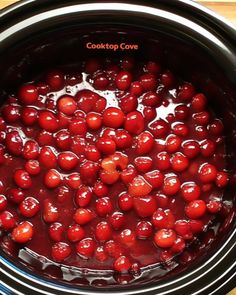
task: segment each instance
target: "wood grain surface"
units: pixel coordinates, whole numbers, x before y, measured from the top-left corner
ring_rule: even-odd
[[[201,0],[196,1],[199,2],[216,12],[221,15],[225,17],[235,24],[236,24],[236,1],[234,0],[217,0],[213,1]],[[0,0],[0,9],[5,7],[17,1],[15,0]]]

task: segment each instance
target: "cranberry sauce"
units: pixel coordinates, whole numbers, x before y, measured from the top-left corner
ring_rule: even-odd
[[[191,83],[182,81],[170,71],[162,68],[158,62],[137,63],[129,57],[114,63],[109,60],[90,59],[76,69],[51,71],[34,82],[22,85],[15,95],[11,95],[1,109],[0,128],[0,214],[1,246],[6,253],[35,267],[50,276],[59,277],[58,271],[51,266],[73,267],[63,279],[71,281],[76,270],[93,271],[99,270],[96,275],[98,279],[106,274],[110,277],[129,274],[132,280],[144,273],[147,267],[165,265],[160,275],[164,275],[169,269],[167,265],[186,249],[191,248],[201,234],[207,231],[224,206],[223,193],[228,181],[228,175],[225,169],[223,124],[208,108],[206,95],[198,92]]]

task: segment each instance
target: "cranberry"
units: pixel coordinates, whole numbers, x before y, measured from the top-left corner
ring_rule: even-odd
[[[116,211],[118,212],[115,212],[110,216],[109,221],[114,229],[117,230],[118,230],[124,225],[125,221],[125,217],[123,213]]]
[[[160,208],[159,208],[153,213],[152,218],[152,223],[155,227],[159,229],[164,228],[169,229],[174,227],[175,219],[174,215],[173,214],[170,210],[164,210]]]
[[[43,205],[43,217],[44,221],[48,223],[52,223],[58,221],[59,217],[59,213],[57,207],[53,205],[53,204],[49,199],[45,199]]]
[[[46,167],[47,168],[54,168],[56,167],[57,159],[53,151],[50,147],[43,147],[40,152],[39,159],[40,164]]]
[[[96,211],[100,217],[101,215],[102,217],[107,215],[111,213],[113,208],[113,206],[111,201],[108,197],[104,197],[99,199],[96,201]]]
[[[143,88],[141,82],[137,81],[135,81],[131,83],[130,88],[130,94],[132,95],[136,95],[134,96],[139,97],[143,92]]]
[[[124,58],[123,58],[121,62],[121,66],[123,69],[128,71],[133,69],[135,65],[135,59],[129,56],[128,56]]]
[[[46,80],[49,86],[51,91],[57,91],[63,88],[64,84],[64,76],[62,72],[58,71],[52,71],[48,73],[46,77]]]
[[[208,213],[209,211],[211,214],[215,214],[220,211],[220,210],[222,206],[221,202],[216,200],[211,200],[207,203],[206,207],[207,206]]]
[[[24,192],[19,188],[9,188],[6,193],[7,199],[16,204],[18,204],[22,202],[24,200],[25,196]]]
[[[189,114],[189,110],[188,106],[184,105],[178,105],[175,109],[174,113],[177,120],[184,120],[188,118]]]
[[[49,235],[52,241],[57,242],[58,242],[62,241],[64,232],[64,228],[62,224],[57,222],[53,223],[49,226]]]
[[[86,118],[86,122],[89,129],[94,130],[98,130],[102,125],[102,118],[100,114],[93,112],[91,112],[87,114]]]
[[[132,145],[133,140],[131,136],[126,130],[120,129],[116,131],[116,135],[114,139],[115,139],[116,147],[119,149],[125,149],[131,147]]]
[[[173,170],[177,172],[181,172],[187,169],[187,168],[189,164],[189,162],[186,156],[181,153],[177,152],[179,153],[176,153],[172,156],[171,161],[171,165]]]
[[[98,164],[91,161],[84,161],[80,166],[80,175],[81,179],[84,183],[85,184],[92,185],[97,180],[97,176],[99,168]]]
[[[119,257],[122,253],[119,245],[114,242],[113,240],[110,240],[106,242],[104,246],[106,253],[110,256],[115,258]]]
[[[146,196],[134,197],[133,202],[134,204],[134,208],[138,216],[142,217],[143,218],[151,216],[155,211],[157,208],[157,203],[155,197],[150,195],[144,195]]]
[[[143,172],[144,173],[150,170],[151,166],[152,168],[153,160],[149,157],[138,157],[134,159],[134,164],[136,168],[139,172]]]
[[[156,92],[150,91],[148,92],[146,92],[143,97],[142,100],[143,105],[151,107],[156,107],[160,106],[161,102],[161,98],[160,97]]]
[[[40,111],[39,114],[38,123],[41,128],[49,132],[53,132],[57,131],[58,127],[58,121],[54,113],[50,111],[46,111],[46,110],[44,111]]]
[[[104,247],[102,246],[98,247],[97,248],[95,254],[96,259],[100,262],[103,262],[107,260],[108,258],[108,256],[106,252],[105,251]]]
[[[7,105],[3,106],[2,110],[2,114],[4,118],[7,123],[15,123],[19,120],[20,116],[20,110],[19,106],[15,105]]]
[[[104,111],[103,116],[103,124],[106,126],[114,128],[119,128],[124,122],[125,118],[124,113],[119,109],[114,107],[110,107]]]
[[[133,197],[132,197],[128,194],[127,193],[123,193],[119,195],[118,202],[119,206],[122,211],[128,211],[132,209],[133,207]]]
[[[63,261],[70,256],[71,252],[71,248],[70,247],[67,243],[61,242],[57,242],[52,246],[51,255],[54,261],[61,262]]]
[[[197,219],[201,217],[205,214],[206,210],[206,205],[204,201],[202,200],[194,200],[187,204],[185,208],[185,212],[188,217],[192,219]]]
[[[182,146],[183,149],[183,153],[190,159],[194,158],[199,155],[200,151],[200,147],[197,141],[192,140],[188,140],[184,142]]]
[[[206,106],[207,100],[204,94],[200,93],[199,93],[195,95],[194,95],[192,99],[191,106],[194,111],[199,112],[204,110]]]
[[[80,156],[84,154],[86,145],[87,144],[85,138],[84,138],[79,135],[75,136],[73,136],[72,141],[72,143],[70,145],[71,151],[75,153],[78,156]]]
[[[68,228],[67,235],[69,241],[73,242],[77,242],[85,238],[85,231],[82,226],[78,225],[79,224],[76,224],[72,225]]]
[[[43,130],[39,132],[37,136],[37,141],[40,146],[53,145],[54,141],[54,139],[52,135],[53,134],[47,131]]]
[[[81,207],[86,207],[90,202],[92,198],[92,193],[90,188],[85,186],[81,186],[76,192],[75,199],[76,204]]]
[[[145,239],[149,238],[152,234],[152,226],[150,222],[146,221],[142,221],[138,223],[136,229],[136,234],[139,239]]]
[[[228,184],[229,180],[228,174],[227,173],[222,171],[223,172],[218,172],[216,178],[216,185],[220,188],[224,187]]]
[[[144,117],[147,122],[149,122],[155,119],[157,115],[156,109],[151,107],[144,107],[143,112]]]
[[[34,85],[30,84],[26,84],[20,87],[18,94],[19,99],[22,104],[29,105],[33,104],[37,101],[39,96],[37,88]]]
[[[24,189],[29,189],[32,185],[32,181],[30,176],[29,173],[22,169],[19,169],[14,172],[14,176],[13,177],[16,184],[17,185],[21,188]]]
[[[86,122],[84,118],[73,118],[70,123],[69,126],[69,130],[72,135],[85,135],[87,131],[87,127]]]
[[[138,135],[137,140],[137,144],[136,151],[138,155],[143,155],[151,151],[153,147],[155,142],[153,136],[150,132],[145,131]]]
[[[199,233],[203,231],[204,225],[202,221],[200,220],[189,220],[189,224],[191,228],[192,233],[195,234]]]
[[[222,123],[221,120],[217,119],[216,120],[215,118],[209,126],[209,130],[212,135],[218,136],[222,134],[224,128]]]
[[[159,247],[164,248],[169,248],[173,246],[177,237],[177,236],[174,230],[170,229],[161,229],[155,233],[154,240],[155,244]]]
[[[178,236],[174,243],[172,247],[170,248],[170,252],[176,254],[181,252],[185,249],[186,245],[186,244],[183,238],[179,237]]]
[[[58,107],[58,110],[63,113],[67,115],[72,115],[76,111],[77,107],[76,101],[70,96],[67,95],[60,97],[57,103]]]
[[[215,166],[211,164],[207,163],[204,163],[204,164],[200,166],[198,173],[199,175],[200,181],[204,183],[208,183],[214,181],[216,181],[215,180],[217,176],[217,170]]]
[[[76,244],[76,248],[77,254],[78,254],[85,258],[89,258],[93,256],[94,252],[95,252],[96,244],[94,240],[90,238],[86,238],[80,241]]]
[[[112,231],[109,225],[106,221],[101,221],[101,222],[97,224],[95,231],[95,235],[97,240],[101,242],[102,242],[106,241],[110,239],[112,234]]]
[[[120,272],[120,273],[124,273],[128,272],[131,266],[131,264],[129,260],[126,256],[121,256],[115,260],[114,265],[114,270]]]
[[[177,98],[184,101],[188,101],[191,100],[195,93],[195,90],[193,85],[189,83],[185,83],[180,87],[179,92],[177,97],[179,97]]]
[[[85,90],[78,91],[76,95],[76,99],[78,100],[78,108],[87,113],[88,112],[92,111],[93,108],[99,98],[99,95],[93,91],[84,89]]]
[[[121,180],[126,184],[130,183],[137,175],[137,172],[135,168],[131,165],[128,166],[128,167],[121,172],[120,177],[121,175]]]
[[[155,76],[156,75],[154,75],[150,73],[147,73],[143,74],[140,78],[140,82],[144,90],[149,91],[151,91],[156,90],[157,84],[157,80]]]
[[[39,154],[39,147],[37,142],[33,140],[29,140],[24,144],[23,153],[23,157],[28,160],[33,160],[37,158]]]
[[[211,140],[210,139],[206,139],[202,141],[200,145],[201,150],[201,154],[205,157],[210,157],[214,154],[216,147],[215,143]]]
[[[170,88],[172,87],[175,81],[174,81],[175,79],[173,74],[168,70],[164,72],[163,72],[161,76],[161,82],[165,87]]]
[[[188,221],[184,220],[180,220],[176,221],[174,229],[175,229],[176,233],[186,240],[191,240],[193,237],[193,235],[191,227]]]
[[[96,148],[97,146],[98,150],[105,154],[112,154],[114,153],[116,149],[116,145],[115,141],[109,138],[99,138],[96,143]]]
[[[201,192],[201,190],[199,186],[194,182],[185,182],[181,187],[181,195],[185,201],[189,202],[194,200],[199,199]]]
[[[39,201],[32,197],[27,197],[20,203],[19,208],[20,213],[25,217],[31,218],[31,217],[35,216],[38,212],[40,208]]]
[[[156,161],[157,168],[162,171],[166,170],[170,168],[170,157],[168,153],[166,152],[161,152],[157,154]]]
[[[169,195],[174,195],[179,191],[180,187],[180,181],[177,176],[172,175],[170,176],[165,177],[162,189],[164,193],[164,194]]]
[[[38,175],[40,173],[41,169],[39,165],[39,162],[36,160],[30,160],[26,162],[25,166],[25,170],[31,175]]]
[[[133,112],[128,113],[125,120],[124,127],[129,133],[136,135],[140,134],[144,129],[144,119],[141,113],[137,111],[133,111]]]
[[[179,137],[176,135],[172,134],[168,136],[166,140],[166,151],[169,153],[173,153],[179,150],[182,141],[181,141],[180,137]]]
[[[115,170],[111,171],[107,170],[102,170],[100,173],[100,178],[103,183],[106,184],[110,185],[116,183],[118,181],[119,177],[119,172]]]
[[[182,137],[186,137],[188,135],[189,131],[188,126],[187,128],[186,124],[182,123],[176,123],[172,124],[172,129],[175,135]]]
[[[60,185],[61,181],[61,177],[60,173],[56,170],[55,169],[50,169],[46,174],[45,173],[44,182],[47,187],[52,189],[58,187]]]
[[[86,159],[90,160],[91,161],[97,162],[101,157],[101,154],[95,145],[89,145],[85,147],[85,155]]]
[[[63,170],[69,171],[73,169],[77,166],[78,162],[78,158],[77,157],[74,153],[67,151],[68,152],[63,152],[58,155],[58,163],[59,167]]]
[[[161,119],[157,120],[153,122],[149,125],[150,130],[154,136],[156,138],[160,138],[164,137],[167,133],[169,129],[169,124],[165,121]]]
[[[210,115],[209,112],[205,111],[201,112],[200,112],[193,114],[193,119],[196,124],[204,126],[208,124],[210,119]]]
[[[129,229],[125,229],[120,233],[119,238],[120,243],[124,244],[127,248],[127,246],[130,247],[134,246],[134,245],[136,238],[134,232],[133,232]]]
[[[156,193],[156,198],[158,206],[158,207],[163,208],[164,208],[168,207],[169,201],[169,199],[166,195],[158,193],[157,195]]]
[[[129,185],[128,191],[131,196],[144,196],[150,193],[152,189],[152,186],[141,176],[136,176]]]
[[[31,223],[27,221],[24,221],[22,222],[14,228],[11,234],[13,240],[18,243],[26,243],[32,239],[34,233],[32,224]]]
[[[138,106],[138,101],[137,97],[131,94],[129,95],[127,95],[121,98],[120,103],[120,107],[122,111],[126,114],[128,113],[136,110]]]
[[[83,225],[89,223],[95,216],[93,212],[90,209],[80,208],[78,209],[77,209],[73,217],[76,223],[80,225]]]
[[[153,188],[157,188],[161,187],[161,186],[163,183],[164,177],[160,171],[156,170],[151,170],[153,171],[150,171],[146,173],[145,173],[144,177],[147,182],[150,183]]]
[[[69,187],[73,189],[78,189],[80,187],[81,183],[80,174],[77,172],[73,172],[75,173],[72,173],[66,177],[66,182]]]
[[[60,186],[57,191],[57,201],[60,203],[62,203],[70,199],[71,197],[71,192],[69,188],[65,186]]]
[[[100,198],[100,197],[104,197],[108,194],[108,190],[109,191],[107,186],[104,183],[100,182],[96,182],[93,188],[93,192],[96,196]]]
[[[2,229],[7,231],[13,229],[16,224],[16,220],[12,213],[11,213],[8,211],[4,211],[0,213],[0,228],[2,228]]]
[[[118,73],[116,77],[115,84],[116,82],[116,87],[120,90],[127,90],[129,88],[132,81],[132,74],[131,76],[130,72],[126,71],[122,71]]]
[[[205,126],[201,126],[199,125],[195,127],[195,134],[197,138],[202,140],[203,139],[207,137],[208,137],[208,132],[206,127]]]
[[[22,139],[20,135],[17,131],[12,131],[8,133],[7,132],[5,140],[6,146],[6,147],[10,153],[16,156],[18,156],[22,153],[23,147],[23,143]]]
[[[109,83],[109,81],[106,73],[104,72],[97,72],[99,73],[95,73],[94,78],[93,85],[95,89],[100,90],[104,90],[108,87]]]
[[[0,211],[2,211],[6,209],[7,205],[7,199],[4,195],[0,194]]]

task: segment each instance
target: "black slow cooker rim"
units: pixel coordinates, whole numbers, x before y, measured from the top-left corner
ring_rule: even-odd
[[[225,286],[224,282],[228,280],[233,281],[235,274],[236,263],[234,260],[233,254],[236,250],[236,228],[228,237],[225,243],[215,254],[211,259],[206,262],[196,270],[190,272],[185,276],[181,275],[181,277],[168,283],[158,284],[158,286],[151,288],[145,287],[138,289],[120,291],[113,291],[114,294],[138,294],[134,292],[138,292],[141,294],[155,294],[152,292],[162,292],[158,294],[177,294],[175,292],[181,292],[186,295],[191,285],[192,290],[197,291],[193,294],[204,294],[206,283],[209,279],[210,284],[216,284],[215,291],[220,290],[221,293],[213,293],[216,294],[223,294],[224,290],[228,291],[228,287]],[[173,1],[165,1],[172,9],[181,6],[182,10],[191,8],[192,12],[196,12],[196,15],[201,15],[203,22],[210,19],[210,24],[214,24],[215,29],[220,28],[221,35],[225,31],[228,33],[223,38],[231,41],[235,36],[236,41],[236,28],[209,10],[191,1],[187,0],[185,1],[179,0]],[[35,292],[46,292],[40,294],[56,294],[49,292],[59,291],[55,284],[51,284],[45,285],[44,280],[40,281],[36,276],[33,282],[31,278],[23,278],[22,273],[9,267],[4,259],[1,262],[2,272],[6,281],[17,295],[17,288],[16,290],[13,284],[17,282],[34,288]],[[33,0],[23,0],[3,10],[0,16],[2,16],[7,23],[12,24],[12,21],[17,22],[18,16],[34,7],[35,11],[39,8],[45,5],[51,6],[48,0],[41,1]],[[60,290],[60,294],[67,294],[72,292],[72,290],[77,294],[96,294],[111,293],[111,290],[98,290],[96,291],[79,289]],[[221,276],[212,281],[209,275],[209,269],[213,269],[215,272],[223,270],[225,267],[225,271],[221,272]],[[122,1],[122,3],[137,4],[143,2],[138,0],[136,1]],[[153,1],[145,1],[145,4],[155,7],[157,5],[153,5]],[[94,2],[81,0],[79,3],[83,3]],[[66,2],[62,0],[57,2],[59,3]],[[96,3],[100,2],[102,3],[106,1],[96,1]],[[171,289],[170,291],[171,286],[177,286]],[[195,281],[195,285],[190,284]],[[9,281],[10,275],[12,282]],[[193,277],[192,281],[188,278]],[[163,0],[159,2],[164,4]],[[227,269],[225,266],[227,261]],[[181,286],[178,285],[182,282]],[[3,285],[5,284],[3,280]]]

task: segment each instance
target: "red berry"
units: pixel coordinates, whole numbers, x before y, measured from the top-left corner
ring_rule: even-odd
[[[58,127],[58,121],[54,113],[50,111],[44,110],[45,111],[40,111],[39,114],[38,123],[41,128],[49,132],[53,132],[57,131]]]
[[[143,88],[141,82],[137,81],[135,81],[131,83],[130,88],[130,94],[132,95],[136,95],[134,96],[139,97],[143,92]]]
[[[133,112],[128,113],[125,120],[124,127],[129,133],[136,135],[140,134],[144,129],[144,119],[141,113],[137,111],[133,111]]]
[[[143,105],[151,107],[156,107],[160,106],[161,102],[161,98],[160,97],[156,92],[150,91],[148,92],[146,92],[143,97],[142,100]]]
[[[166,145],[166,151],[169,153],[173,153],[179,150],[182,141],[181,141],[180,137],[177,136],[173,134],[172,134],[167,137],[165,147]]]
[[[78,254],[85,258],[89,258],[93,256],[94,252],[95,252],[96,244],[94,240],[90,238],[86,238],[80,241],[76,244],[76,250],[77,254]]]
[[[157,168],[162,171],[166,170],[170,168],[170,157],[168,153],[166,152],[161,152],[157,154],[156,161]]]
[[[204,112],[200,112],[193,114],[193,120],[196,124],[204,126],[208,124],[210,120],[210,115],[208,111],[202,111]]]
[[[22,169],[19,169],[14,172],[14,176],[13,177],[16,184],[18,186],[23,189],[29,189],[32,185],[32,181],[30,176],[29,173]]]
[[[140,172],[144,173],[150,170],[152,166],[153,162],[152,158],[148,157],[138,157],[134,159],[134,164],[137,170]]]
[[[169,195],[174,195],[179,191],[180,187],[181,184],[179,179],[177,178],[179,177],[172,175],[174,176],[169,176],[165,177],[164,182],[162,189],[164,193],[164,194]]]
[[[199,93],[195,95],[194,95],[192,99],[191,106],[194,111],[197,112],[203,111],[205,109],[207,102],[207,100],[204,94],[200,93]]]
[[[78,160],[77,156],[73,153],[69,151],[65,152],[63,152],[58,155],[58,163],[59,167],[63,170],[69,171],[73,169],[77,166],[78,162]]]
[[[210,139],[206,139],[202,141],[200,145],[201,150],[201,154],[205,157],[210,157],[214,154],[216,147],[215,143],[211,140]]]
[[[38,212],[40,208],[39,201],[32,197],[27,197],[20,203],[19,208],[20,213],[25,217],[31,218],[31,217],[35,216]]]
[[[11,234],[13,240],[18,243],[26,243],[32,239],[34,233],[32,224],[27,221],[24,221],[22,222],[14,228]]]
[[[179,237],[178,236],[170,250],[170,252],[175,254],[178,253],[182,252],[185,249],[186,245],[186,244],[183,238]]]
[[[42,147],[40,152],[39,159],[40,164],[46,167],[47,168],[55,168],[57,163],[57,159],[53,151],[50,147]]]
[[[59,217],[59,213],[57,208],[49,199],[45,199],[43,205],[43,217],[44,221],[48,223],[52,223],[58,221]]]
[[[147,122],[149,122],[155,119],[157,115],[156,109],[151,107],[144,107],[143,112],[144,117]]]
[[[80,207],[87,207],[90,202],[92,198],[92,193],[90,188],[85,186],[81,186],[76,192],[75,199],[76,204]]]
[[[177,97],[181,100],[186,101],[187,101],[191,100],[195,93],[195,90],[193,85],[189,83],[185,83],[180,87],[179,92]]]
[[[132,76],[130,72],[126,71],[122,71],[117,74],[115,82],[118,89],[121,90],[127,90],[129,88],[132,81]]]
[[[85,238],[85,231],[80,225],[76,224],[75,224],[73,225],[72,225],[68,228],[67,235],[69,241],[72,242],[77,242]]]
[[[60,173],[56,170],[54,169],[50,169],[45,175],[44,180],[44,184],[48,187],[46,188],[51,188],[51,189],[55,188],[59,186],[61,182],[61,177]]]
[[[191,228],[192,233],[194,234],[201,233],[203,231],[204,225],[202,221],[200,220],[189,220],[189,224]]]
[[[19,120],[20,116],[20,107],[17,105],[9,104],[11,105],[5,105],[3,106],[1,111],[2,113],[2,115],[7,123],[15,123]]]
[[[23,153],[23,157],[28,160],[33,160],[37,158],[39,154],[39,146],[37,142],[33,140],[29,140],[24,144]]]
[[[105,251],[104,247],[102,246],[98,247],[97,248],[95,254],[96,259],[100,262],[103,262],[107,260],[108,256],[106,252]]]
[[[177,237],[177,236],[174,230],[170,229],[162,229],[158,231],[157,231],[154,237],[154,241],[157,246],[163,248],[169,248],[173,246]]]
[[[57,242],[52,246],[51,255],[54,261],[58,262],[62,262],[63,261],[70,256],[71,252],[71,250],[70,246],[66,243],[62,242]]]
[[[101,222],[97,224],[95,231],[95,235],[97,240],[101,242],[102,242],[106,241],[110,239],[112,235],[112,231],[109,225],[106,221],[101,221]]]
[[[225,187],[228,183],[229,182],[229,178],[227,173],[222,171],[223,172],[218,172],[216,178],[216,183],[217,187],[221,188]]]
[[[83,225],[89,223],[95,216],[93,212],[90,209],[80,208],[78,209],[77,209],[73,217],[76,223],[80,225]]]
[[[100,198],[100,197],[104,197],[108,194],[109,190],[107,186],[104,183],[100,182],[96,182],[93,188],[93,192],[96,196]]]
[[[49,145],[53,145],[54,143],[54,139],[52,133],[49,132],[44,130],[41,130],[38,134],[36,138],[39,145],[42,146]]]
[[[60,97],[57,103],[58,107],[58,110],[63,113],[67,115],[72,115],[76,111],[77,107],[76,101],[70,96],[67,95]]]
[[[126,114],[130,112],[132,112],[136,110],[138,106],[138,101],[137,97],[131,94],[129,94],[125,96],[120,99],[120,103],[119,104],[122,111]]]
[[[205,214],[206,210],[206,205],[204,201],[202,200],[194,200],[187,204],[185,208],[185,212],[188,217],[192,219],[197,219],[201,217]]]
[[[120,273],[124,273],[128,272],[131,266],[131,264],[129,260],[126,256],[121,256],[115,260],[114,265],[114,270],[120,272]]]
[[[74,118],[70,121],[69,126],[69,132],[73,135],[85,135],[87,131],[87,125],[85,119],[80,117],[76,117],[78,118]]]
[[[38,161],[36,160],[30,160],[26,162],[25,166],[25,170],[31,175],[38,175],[40,173],[41,169]]]
[[[189,131],[188,126],[187,128],[186,124],[182,123],[176,123],[172,124],[172,129],[175,135],[182,137],[186,137],[188,135]]]
[[[175,81],[174,81],[175,79],[172,73],[171,72],[167,70],[167,71],[164,72],[161,76],[161,81],[164,86],[168,88],[172,87]]]
[[[156,120],[149,125],[150,130],[156,139],[157,138],[161,138],[165,136],[169,130],[169,124],[165,121],[163,119],[160,119]]]
[[[19,90],[18,96],[21,103],[26,104],[28,105],[33,104],[37,101],[39,96],[37,88],[34,85],[30,84],[26,84],[22,86],[21,87]]]
[[[184,120],[188,118],[189,114],[189,109],[187,105],[178,105],[175,109],[174,113],[177,120]]]
[[[7,199],[4,195],[0,194],[0,211],[2,211],[6,209],[7,205]]]
[[[188,221],[184,220],[180,220],[176,221],[174,229],[175,229],[176,233],[186,240],[191,240],[193,237],[193,235],[191,227]]]
[[[120,177],[121,175],[121,180],[126,184],[128,184],[133,181],[133,179],[137,176],[137,172],[135,168],[131,165],[128,166],[128,167],[121,172]]]
[[[57,222],[53,223],[49,226],[49,235],[51,239],[52,240],[56,242],[58,242],[62,241],[64,232],[64,228],[62,224]]]
[[[124,225],[125,221],[125,217],[123,213],[116,211],[118,212],[115,212],[110,216],[109,221],[114,229],[117,230],[118,230]]]
[[[87,114],[86,118],[86,122],[89,129],[94,130],[98,130],[102,125],[102,118],[100,114],[93,112],[91,112]]]
[[[173,170],[177,172],[181,172],[187,169],[187,168],[189,164],[189,162],[186,156],[181,153],[177,152],[179,153],[176,153],[172,156],[171,161],[171,165]]]
[[[67,130],[63,130],[59,131],[56,135],[55,140],[56,140],[55,142],[58,148],[60,148],[62,150],[67,150],[69,149],[71,145],[71,141],[70,134]]]
[[[124,229],[120,234],[118,238],[120,243],[124,244],[127,247],[133,247],[135,243],[136,239],[134,232],[129,229]]]
[[[125,193],[121,193],[119,196],[118,201],[119,206],[122,211],[128,211],[132,209],[133,207],[133,196],[132,198],[129,194]]]
[[[152,186],[141,176],[136,176],[129,185],[128,189],[128,193],[132,196],[139,196],[139,197],[147,195],[151,192],[152,188]]]
[[[211,214],[215,214],[220,211],[220,210],[222,206],[221,202],[216,200],[211,200],[207,203],[206,207],[207,206],[208,213],[209,211]]]
[[[106,73],[102,72],[97,72],[99,73],[95,73],[94,78],[93,85],[95,89],[100,90],[104,90],[108,87],[109,83],[108,77],[107,77]]]
[[[85,152],[84,152],[86,159],[90,160],[91,161],[96,162],[101,158],[101,154],[95,145],[87,145],[85,148]]]
[[[64,85],[64,76],[62,72],[58,71],[54,70],[56,71],[52,71],[47,74],[46,79],[47,82],[50,87],[50,90],[53,91],[57,91],[62,89]]]
[[[13,229],[16,224],[16,220],[12,213],[11,213],[8,211],[4,211],[0,213],[0,228],[2,228],[2,229],[7,231]]]
[[[217,176],[217,170],[215,166],[211,164],[207,163],[204,163],[204,164],[200,166],[198,173],[200,181],[204,183],[209,183],[215,181],[215,180]]]
[[[109,138],[99,138],[96,142],[96,146],[98,149],[100,151],[105,154],[114,154],[114,153],[116,150],[116,145],[115,141]]]
[[[81,180],[82,180],[84,184],[93,185],[96,181],[98,177],[99,166],[98,164],[91,161],[84,161],[80,166],[80,174]]]
[[[16,204],[18,204],[22,202],[24,200],[25,196],[24,192],[19,188],[9,188],[6,192],[7,199]]]
[[[144,90],[148,91],[152,91],[156,90],[157,86],[157,81],[156,77],[152,74],[148,73],[144,74],[140,77],[140,82]]]
[[[80,174],[77,172],[73,172],[75,173],[72,173],[66,177],[66,182],[69,187],[73,189],[78,189],[80,187],[81,183]]]
[[[170,210],[164,210],[160,208],[159,208],[153,213],[152,218],[152,223],[155,227],[159,229],[164,228],[169,229],[174,227],[175,220],[175,216],[173,214]]]
[[[155,143],[153,136],[150,132],[146,131],[145,131],[140,134],[139,134],[137,138],[137,142],[136,151],[138,155],[143,155],[150,152],[152,149]]]
[[[218,136],[222,134],[224,127],[221,121],[222,120],[216,119],[215,118],[209,126],[209,130],[212,135]]]
[[[111,201],[108,197],[104,197],[99,199],[96,201],[96,211],[100,217],[101,215],[102,217],[107,215],[111,213],[113,208],[113,206]]]
[[[133,201],[134,203],[134,208],[138,216],[142,217],[143,218],[151,216],[155,211],[157,208],[157,203],[155,197],[150,195],[144,195],[146,196],[134,197]]]
[[[199,199],[201,192],[201,190],[199,186],[194,182],[185,182],[181,187],[181,195],[185,201],[189,202],[194,200]]]
[[[141,221],[137,224],[136,229],[136,234],[139,239],[145,239],[149,238],[152,234],[152,226],[150,222],[146,221]]]
[[[152,170],[152,171],[145,173],[144,177],[147,182],[150,183],[153,188],[158,188],[163,184],[164,178],[163,174],[158,170]]]
[[[123,125],[125,119],[125,115],[124,114],[120,109],[114,107],[110,107],[104,111],[103,116],[103,124],[106,126],[114,128],[118,128]]]
[[[116,144],[116,147],[119,149],[124,149],[128,148],[132,146],[133,140],[132,136],[125,130],[121,129],[120,129],[116,131],[114,139]]]
[[[17,131],[12,131],[6,134],[5,142],[7,150],[12,154],[16,156],[18,156],[22,153],[23,147],[23,141],[20,135]]]
[[[183,149],[183,153],[190,159],[194,158],[199,155],[200,151],[200,147],[197,141],[192,140],[188,140],[184,142],[182,146]]]

